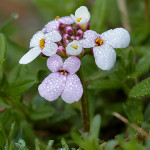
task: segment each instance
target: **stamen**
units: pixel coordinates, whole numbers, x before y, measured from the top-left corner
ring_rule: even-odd
[[[80,22],[82,18],[77,18],[77,22]]]
[[[55,20],[57,20],[61,17],[58,16],[56,16]]]
[[[67,75],[69,73],[67,71],[62,68],[61,68],[57,71],[60,72],[61,75]]]
[[[76,51],[78,48],[78,46],[73,46],[73,47]]]
[[[45,45],[45,39],[41,39],[40,41],[40,45],[41,49],[43,49]]]
[[[99,37],[98,37],[95,42],[96,43],[95,46],[101,46],[102,45],[104,41]]]

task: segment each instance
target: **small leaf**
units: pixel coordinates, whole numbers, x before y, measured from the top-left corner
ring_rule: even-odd
[[[9,148],[9,150],[15,150],[14,143],[12,141]]]
[[[150,95],[150,77],[137,84],[130,90],[129,96],[135,98],[143,97],[146,96]]]
[[[14,133],[15,126],[15,122],[11,124],[11,127],[10,132],[8,138],[9,142],[10,141]]]
[[[49,140],[48,145],[46,149],[47,150],[51,150],[52,146],[53,148],[54,140]]]
[[[28,147],[27,149],[26,144],[24,140],[22,139],[18,139],[20,140],[16,143],[15,144],[19,150],[28,150]]]
[[[40,146],[39,145],[40,143],[38,139],[36,137],[35,142],[35,150],[40,150]]]
[[[10,85],[9,89],[8,90],[8,94],[12,96],[17,96],[21,95],[30,88],[38,82],[34,79],[35,78],[23,76],[21,77],[11,84]]]
[[[90,129],[90,136],[91,138],[96,140],[99,136],[100,127],[101,121],[100,115],[96,115],[92,121]]]
[[[50,106],[44,106],[42,107],[36,108],[36,110],[35,110],[32,112],[31,112],[30,116],[32,120],[42,120],[50,117],[54,115],[55,111],[54,108],[53,108]]]
[[[3,72],[5,59],[6,55],[6,39],[4,35],[5,34],[0,33],[0,80],[2,80],[3,76]]]
[[[62,142],[62,146],[65,150],[69,150],[69,148],[67,144],[65,139],[63,138],[62,137],[61,144]]]
[[[115,146],[116,146],[118,142],[115,140],[111,140],[107,142],[105,146],[105,150],[115,150]]]
[[[6,135],[6,134],[2,125],[0,123],[0,149],[3,149],[6,143],[7,138]]]

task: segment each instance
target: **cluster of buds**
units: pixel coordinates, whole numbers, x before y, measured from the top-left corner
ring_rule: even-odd
[[[35,59],[39,55],[45,57],[49,57],[47,61],[47,65],[49,69],[53,72],[42,82],[38,89],[41,96],[47,100],[52,101],[56,99],[61,95],[63,100],[68,103],[72,103],[79,100],[82,96],[83,92],[83,88],[79,78],[75,73],[79,70],[80,66],[80,60],[85,54],[85,49],[88,48],[90,54],[92,54],[95,58],[95,62],[98,67],[103,70],[110,70],[114,66],[116,59],[116,53],[114,48],[124,48],[128,46],[130,41],[130,36],[127,30],[120,28],[112,29],[100,34],[90,29],[90,24],[89,22],[90,18],[90,14],[86,6],[81,6],[75,11],[75,15],[71,14],[70,16],[61,17],[57,16],[54,20],[47,23],[42,30],[37,32],[32,38],[30,42],[30,50],[20,59],[19,64],[25,64],[29,63]],[[61,57],[67,58],[63,64],[63,62]]]

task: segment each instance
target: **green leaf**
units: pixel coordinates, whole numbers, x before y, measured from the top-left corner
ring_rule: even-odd
[[[135,73],[138,77],[142,75],[147,72],[150,68],[150,58],[149,60],[150,56],[150,53],[147,53],[145,56],[141,57],[141,58],[136,65],[136,73]]]
[[[40,145],[39,147],[40,143],[40,142],[36,137],[35,142],[35,150],[40,150]]]
[[[62,137],[61,144],[62,142],[62,146],[65,150],[69,150],[69,148],[67,144],[65,139],[63,138]]]
[[[118,142],[115,140],[111,140],[107,142],[104,148],[106,148],[103,150],[115,150],[115,146],[116,146]]]
[[[135,98],[144,97],[145,96],[149,96],[150,94],[150,77],[137,84],[130,90],[129,96]]]
[[[120,83],[116,83],[119,82],[115,80],[103,79],[98,79],[96,80],[92,81],[94,82],[89,83],[88,88],[89,89],[116,89],[120,88],[121,84],[120,86]]]
[[[49,140],[48,144],[46,148],[46,150],[51,150],[53,146],[54,142],[54,140]]]
[[[53,108],[50,106],[42,106],[38,108],[35,109],[37,110],[34,110],[34,111],[30,113],[30,118],[33,120],[42,120],[50,117],[54,115],[55,111],[54,108]]]
[[[9,89],[8,90],[8,94],[12,96],[17,96],[21,95],[30,88],[37,83],[36,79],[35,79],[31,77],[23,76],[19,78],[17,80],[11,84],[10,85]]]
[[[142,106],[142,102],[139,100],[128,100],[123,106],[124,109],[130,121],[133,123],[141,125],[141,124],[143,120]]]
[[[96,140],[99,136],[100,127],[101,121],[100,115],[96,115],[93,119],[91,124],[90,131],[90,136],[91,138]]]
[[[16,147],[20,150],[28,150],[28,147],[27,149],[26,144],[24,140],[23,139],[19,139],[17,143],[15,143]]]
[[[94,6],[92,7],[91,14],[92,15],[91,19],[90,23],[91,21],[91,28],[92,28],[98,32],[102,27],[103,23],[104,25],[105,13],[106,15],[107,0],[95,0]]]
[[[121,63],[121,59],[119,58],[118,58],[116,63],[112,69],[108,71],[98,70],[100,71],[96,72],[92,75],[86,79],[86,83],[89,83],[97,79],[106,77],[106,76],[110,75],[119,69]]]
[[[3,149],[6,143],[7,138],[6,135],[6,134],[2,125],[0,123],[0,149]]]
[[[0,79],[1,81],[3,77],[4,65],[6,54],[6,36],[5,38],[4,34],[0,33]]]
[[[11,124],[11,127],[10,132],[8,138],[9,142],[10,141],[14,134],[15,124],[15,122]]]
[[[15,150],[14,143],[12,141],[9,148],[9,150]]]

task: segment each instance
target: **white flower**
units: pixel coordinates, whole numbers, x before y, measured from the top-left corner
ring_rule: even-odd
[[[83,25],[87,23],[88,21],[89,23],[90,18],[90,14],[87,8],[88,7],[82,6],[78,8],[75,12],[75,17],[72,13],[71,16],[73,20],[74,20],[76,24]]]
[[[82,47],[79,41],[75,40],[71,42],[71,44],[70,42],[66,48],[66,52],[70,55],[79,55],[82,51]]]
[[[88,31],[84,32],[83,38],[84,39],[80,40],[80,44],[81,43],[83,48],[93,48],[93,52],[95,59],[95,61],[98,67],[103,70],[109,70],[114,66],[116,59],[116,53],[114,49],[115,48],[124,48],[128,46],[130,42],[130,36],[127,30],[126,30],[122,28],[117,28],[112,30],[112,29],[105,32],[101,34],[95,33],[97,32],[90,30],[86,30]]]
[[[57,42],[61,40],[62,38],[59,32],[57,31],[53,31],[46,34],[45,35],[42,31],[38,31],[35,35],[34,34],[30,42],[30,47],[31,49],[20,59],[19,63],[22,64],[27,64],[34,60],[40,53],[42,53],[47,56],[52,56],[50,55],[56,54],[58,46],[55,42]]]

